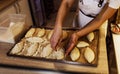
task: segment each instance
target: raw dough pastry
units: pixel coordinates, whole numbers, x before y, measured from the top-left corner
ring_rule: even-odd
[[[95,55],[94,52],[91,48],[87,47],[86,48],[84,54],[85,59],[90,63],[95,59]]]
[[[63,35],[62,40],[65,40],[67,38],[68,34],[66,31],[63,31],[63,33],[62,37]],[[48,35],[48,36],[49,41],[53,33],[53,30],[51,30]]]
[[[43,48],[40,43],[37,50],[33,55],[33,56],[40,57],[41,51],[42,53],[42,48]]]
[[[39,37],[41,37],[45,35],[45,29],[43,28],[44,29],[37,28],[36,31],[38,32],[36,36]]]
[[[65,31],[63,31],[63,33],[62,37],[63,35],[62,40],[64,40],[68,37],[68,33]]]
[[[64,59],[64,49],[63,49],[59,47],[58,47],[57,51],[53,51],[47,58],[54,59],[59,59],[57,60]]]
[[[77,45],[78,48],[89,46],[89,44],[87,42],[83,41],[79,41]]]
[[[24,42],[22,41],[18,43],[14,46],[14,47],[11,52],[12,54],[16,54],[20,52],[20,50],[21,52],[24,46]]]
[[[20,55],[26,55],[27,54],[27,50],[32,44],[29,42],[25,41],[24,46],[21,52],[17,54]]]
[[[71,51],[70,56],[72,60],[73,61],[77,61],[75,60],[79,59],[80,55],[80,52],[78,48],[76,47]]]
[[[63,59],[64,57],[64,49],[60,48],[58,48],[56,52],[55,52],[57,60],[58,59]]]
[[[49,41],[53,33],[53,31],[52,29],[49,33],[47,38],[48,38]]]
[[[31,56],[36,52],[38,47],[38,43],[33,43],[27,50],[27,54],[25,55],[30,56]]]
[[[35,31],[35,28],[31,28],[26,34],[25,37],[32,37]]]
[[[91,42],[93,41],[94,37],[94,32],[92,32],[87,35],[87,39]]]
[[[36,37],[28,37],[30,38],[26,38],[26,42],[27,41],[31,43],[42,43],[44,40],[42,38]]]
[[[41,57],[45,57],[49,56],[52,52],[53,49],[52,49],[50,44],[47,44],[44,48],[43,46],[43,51],[41,53]]]

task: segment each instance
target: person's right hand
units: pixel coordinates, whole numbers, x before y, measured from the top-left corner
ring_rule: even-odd
[[[55,50],[57,50],[57,46],[61,43],[62,37],[62,26],[56,25],[54,29],[53,33],[50,39],[51,47]]]
[[[78,37],[77,33],[73,33],[71,36],[70,41],[69,39],[68,47],[66,51],[65,56],[67,56],[72,50],[75,46],[78,40],[79,36]]]

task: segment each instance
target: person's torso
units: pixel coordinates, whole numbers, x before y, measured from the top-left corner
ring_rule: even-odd
[[[90,14],[94,16],[98,14],[104,6],[106,4],[107,0],[79,0],[79,7],[78,8],[82,10],[85,14]],[[101,2],[100,3],[100,1],[101,1]],[[100,5],[101,5],[101,6],[100,7]]]
[[[79,10],[79,14],[78,18],[79,22],[78,20],[79,25],[81,28],[88,24],[90,21],[94,19],[97,14],[99,14],[99,13],[104,6],[107,2],[109,0],[79,0],[78,8]],[[100,3],[100,1],[101,1],[101,2]]]

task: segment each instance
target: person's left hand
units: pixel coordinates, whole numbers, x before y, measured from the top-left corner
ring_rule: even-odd
[[[69,41],[68,47],[66,51],[65,56],[67,56],[75,46],[77,43],[79,36],[78,37],[77,33],[73,33],[71,36],[70,40]]]
[[[50,39],[51,47],[55,50],[57,50],[57,48],[61,42],[62,40],[62,26],[60,26],[56,25],[54,29],[53,33]]]

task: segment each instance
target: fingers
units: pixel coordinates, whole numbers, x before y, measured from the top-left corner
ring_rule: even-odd
[[[57,51],[57,47],[60,46],[61,41],[54,41],[56,42],[52,41],[51,42],[51,46],[53,49],[53,50]]]
[[[58,46],[61,42],[62,36],[61,38],[62,34],[62,30],[61,25],[59,28],[59,26],[55,28],[52,35],[50,39],[51,46],[54,50],[58,50],[57,49]]]
[[[65,54],[65,57],[69,54],[74,47],[76,45],[72,42],[70,42],[69,46]]]
[[[62,38],[62,36],[61,36],[58,41],[58,42],[57,46],[61,46]]]
[[[62,38],[61,40],[61,36],[54,36],[54,33],[50,40],[51,46],[53,49],[53,50],[57,50],[57,47],[61,44]]]
[[[74,47],[74,43],[70,44],[70,45],[65,54],[66,57],[71,51]]]
[[[75,32],[73,35],[72,33],[72,37],[71,35],[70,41],[68,45],[68,49],[66,51],[65,56],[67,56],[75,46],[77,42],[78,38]]]
[[[57,39],[56,41],[53,37],[50,39],[51,47],[54,49],[52,50],[56,50],[56,48],[58,43]]]

